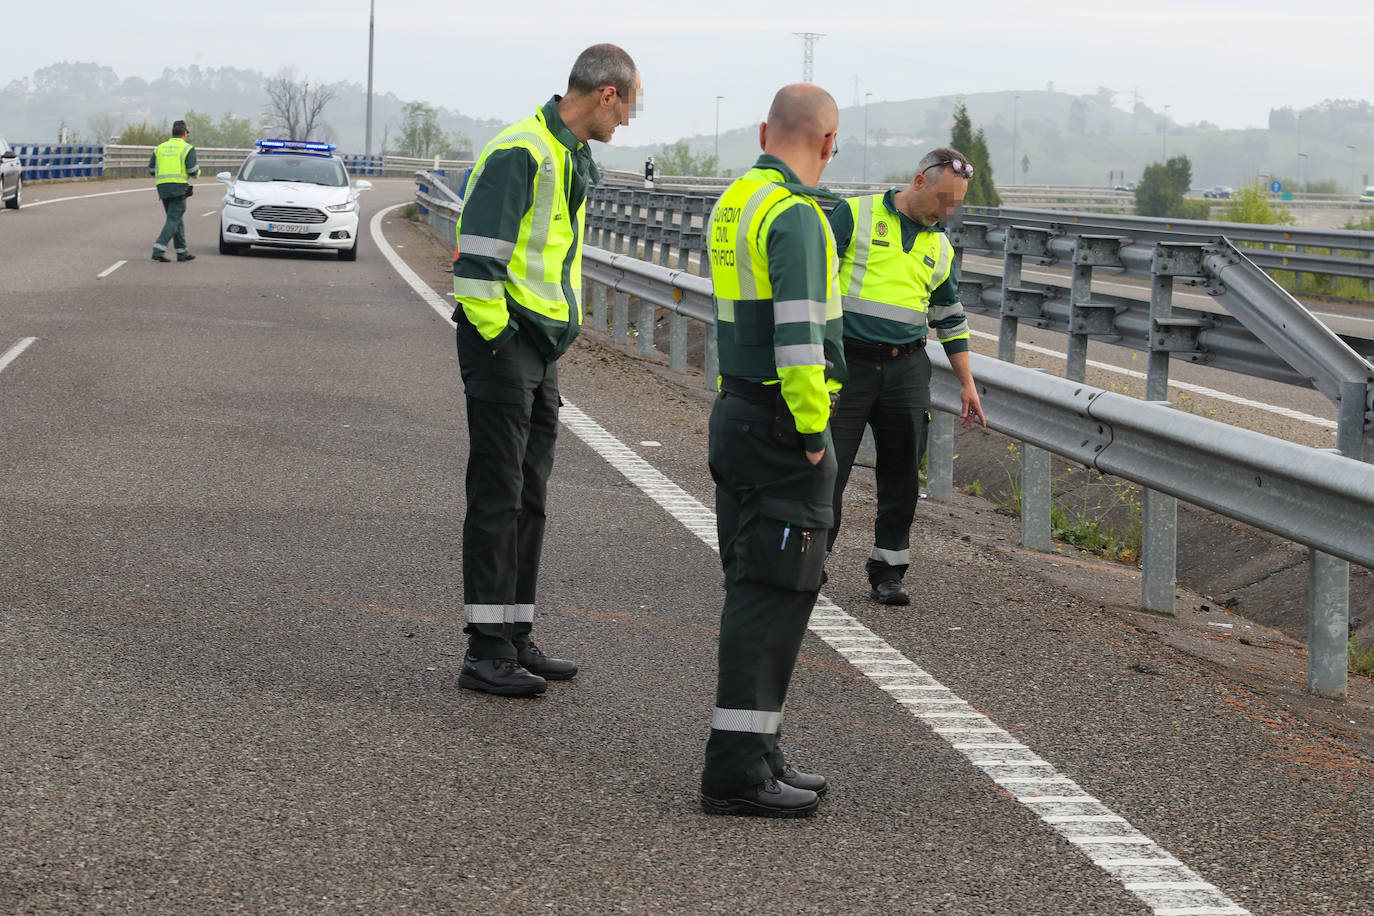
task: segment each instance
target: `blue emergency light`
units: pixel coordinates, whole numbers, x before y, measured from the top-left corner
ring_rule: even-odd
[[[274,152],[283,152],[304,153],[322,155],[330,155],[337,149],[334,145],[322,142],[272,139],[259,139],[256,144],[260,151],[265,153]]]

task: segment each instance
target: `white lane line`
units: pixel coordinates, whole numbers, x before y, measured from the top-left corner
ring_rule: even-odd
[[[2,371],[7,367],[32,344],[38,339],[35,337],[27,337],[20,339],[2,355],[0,355],[0,371]]]
[[[1332,430],[1337,430],[1337,422],[1295,410],[1234,395],[1215,389],[1170,379],[1169,387],[1191,392],[1226,402],[1264,411]],[[1145,373],[1094,360],[1088,360],[1086,365],[1141,380],[1148,378]],[[1067,359],[1066,353],[1018,341],[1017,348],[1059,359]],[[994,342],[998,340],[997,335],[971,329],[972,335]]]
[[[97,279],[103,279],[114,272],[127,263],[127,260],[120,260],[115,263],[97,275]]]
[[[212,210],[206,212],[202,214],[202,217],[207,217],[212,216],[220,212],[219,210]]]
[[[61,202],[127,194],[155,192],[155,186],[151,185],[144,187],[115,191],[111,191],[63,197],[37,201],[27,201],[23,204],[25,209]],[[210,187],[218,182],[203,182],[192,186],[197,187]]]
[[[1096,864],[1102,860],[1123,858],[1123,846],[1135,853],[1150,852],[1154,864],[1171,866],[1173,876],[1189,884],[1187,889],[1140,888],[1130,891],[1158,916],[1184,911],[1231,913],[1241,916],[1250,914],[1123,819],[1116,823],[1123,833],[1110,836],[1077,834],[1074,822],[1045,823],[1085,853]],[[707,508],[574,405],[565,401],[560,410],[560,422],[711,549],[719,550],[714,512]],[[982,772],[1039,816],[1068,813],[1056,806],[1046,811],[1042,803],[1050,800],[1090,807],[1095,815],[1117,816],[1067,777],[1058,774],[1029,777],[993,771],[1007,768],[1004,760],[998,760],[979,765]],[[846,632],[861,631],[883,647],[883,658],[868,659],[873,650],[864,649],[865,656],[847,655],[849,662],[863,674],[889,674],[888,665],[904,667],[911,680],[938,687],[940,683],[821,593],[811,616],[819,624],[812,629],[816,636],[829,644],[850,638],[835,636],[833,622],[841,621]],[[900,702],[918,719],[936,723],[930,727],[954,748],[953,732],[966,733],[971,729],[940,727],[950,719],[966,724],[976,721],[1037,762],[1036,771],[1054,770],[1051,764],[1040,765],[1039,757],[984,715],[973,711],[941,712],[925,710],[926,704],[908,699]],[[381,218],[399,204],[376,213],[369,228],[377,248],[423,300],[447,320],[452,308],[399,258],[381,234]],[[977,766],[984,748],[954,749]],[[1053,783],[1053,795],[1041,795],[1033,787]],[[969,707],[951,691],[948,701]],[[1125,888],[1123,877],[1103,869]],[[842,657],[851,651],[848,646],[836,646]]]

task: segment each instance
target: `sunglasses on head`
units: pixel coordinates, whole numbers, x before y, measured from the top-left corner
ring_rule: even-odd
[[[960,177],[971,180],[974,173],[973,165],[956,158],[935,163],[922,171],[922,174],[934,169],[946,166],[950,167],[953,172]]]

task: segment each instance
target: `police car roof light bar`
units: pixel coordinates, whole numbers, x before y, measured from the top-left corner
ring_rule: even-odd
[[[326,154],[331,154],[337,149],[334,145],[322,142],[272,139],[261,139],[256,142],[257,147],[264,152],[277,151],[304,152]]]

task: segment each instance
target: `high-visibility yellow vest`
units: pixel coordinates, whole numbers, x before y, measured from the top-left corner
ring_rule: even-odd
[[[156,185],[171,183],[189,183],[189,176],[185,163],[192,145],[180,137],[172,137],[155,148],[156,173]]]
[[[523,215],[516,241],[464,234],[461,213],[457,227],[457,253],[509,259],[505,281],[483,281],[454,276],[454,291],[477,330],[487,340],[494,338],[507,326],[507,297],[553,341],[565,338],[571,324],[574,334],[582,319],[582,241],[585,223],[585,200],[570,214],[568,203],[569,176],[573,167],[571,154],[545,125],[542,111],[505,129],[487,145],[472,171],[468,187],[478,184],[487,161],[495,151],[517,147],[527,150],[537,162],[533,206]]]
[[[811,197],[799,194],[781,184],[774,169],[754,168],[732,183],[718,199],[709,221],[711,269],[720,373],[724,375],[767,384],[779,380],[800,432],[822,431],[828,421],[830,403],[828,391],[840,389],[839,380],[826,377],[827,357],[824,344],[812,331],[819,324],[837,347],[841,314],[833,236],[823,210]],[[797,205],[814,209],[828,241],[824,290],[815,290],[814,298],[776,303],[768,268],[767,239],[774,220]]]
[[[918,232],[910,252],[904,251],[900,217],[885,206],[883,194],[848,199],[843,203],[852,210],[854,230],[848,247],[841,255],[840,284],[846,320],[851,313],[895,324],[886,338],[896,343],[912,339],[912,331],[927,329],[930,296],[950,275],[953,263],[953,248],[943,231]]]

